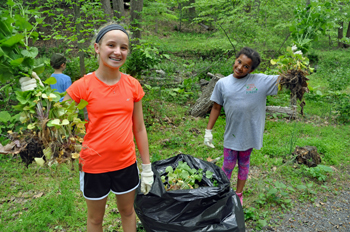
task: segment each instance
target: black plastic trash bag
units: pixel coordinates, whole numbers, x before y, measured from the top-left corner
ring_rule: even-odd
[[[155,175],[154,183],[149,193],[145,195],[138,190],[135,199],[135,211],[141,221],[143,226],[147,232],[193,232],[197,231],[224,232],[240,232],[245,231],[244,213],[238,198],[230,186],[230,183],[224,172],[216,165],[191,156],[182,154],[176,156],[168,159],[155,162],[152,165],[152,169]],[[202,183],[203,182],[210,187],[200,187],[196,189],[191,189],[166,191],[164,185],[161,180],[161,175],[165,174],[166,167],[171,166],[175,169],[179,161],[186,162],[192,168],[203,169],[203,174],[208,170],[214,173],[213,177],[217,182],[219,187],[213,187],[213,183],[203,175]]]

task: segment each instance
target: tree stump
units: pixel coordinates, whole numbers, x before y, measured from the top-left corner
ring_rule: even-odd
[[[302,147],[296,146],[295,151],[291,154],[296,155],[296,158],[295,158],[299,165],[300,164],[304,164],[308,166],[309,167],[315,167],[319,164],[321,163],[321,159],[319,153],[318,155],[317,148],[314,146],[306,146]]]

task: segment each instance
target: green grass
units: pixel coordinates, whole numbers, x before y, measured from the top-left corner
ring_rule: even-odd
[[[214,56],[219,54],[220,52],[225,51],[232,50],[232,46],[228,40],[224,37],[218,37],[211,33],[190,33],[176,32],[176,31],[171,33],[171,36],[163,37],[156,36],[152,35],[147,36],[146,39],[152,41],[157,44],[161,51],[178,54],[199,55],[208,55]]]

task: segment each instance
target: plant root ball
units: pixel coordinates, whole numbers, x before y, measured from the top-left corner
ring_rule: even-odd
[[[286,72],[281,74],[280,77],[281,78],[279,83],[281,86],[281,88],[285,87],[291,91],[291,98],[292,98],[296,97],[301,103],[300,102],[301,109],[301,113],[303,116],[303,108],[305,104],[305,102],[303,98],[305,92],[309,92],[307,81],[310,79],[306,78],[306,76],[310,74],[309,73],[305,71],[297,69],[291,69]]]

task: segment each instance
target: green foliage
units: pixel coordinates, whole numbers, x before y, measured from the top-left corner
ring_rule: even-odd
[[[147,42],[142,42],[139,44],[133,44],[132,47],[132,53],[129,55],[125,64],[126,68],[126,72],[131,75],[136,77],[140,77],[143,70],[148,70],[154,67],[154,65],[155,65],[160,62],[162,58],[168,58],[168,55],[164,54],[160,54],[160,53],[157,47],[155,47],[153,43]]]
[[[208,122],[208,118],[195,118],[188,115],[190,104],[200,93],[197,81],[202,78],[208,79],[206,72],[226,74],[231,73],[233,60],[229,59],[232,48],[219,25],[221,24],[237,47],[250,46],[257,48],[262,55],[263,62],[260,67],[262,71],[270,64],[269,60],[276,54],[288,34],[294,15],[292,9],[298,4],[305,4],[305,0],[290,1],[260,1],[259,8],[250,1],[220,1],[196,0],[197,19],[215,30],[198,33],[183,33],[170,31],[178,20],[177,1],[158,1],[169,6],[166,13],[154,14],[157,10],[155,4],[152,12],[147,13],[152,21],[150,25],[154,26],[159,15],[159,31],[167,31],[155,36],[149,31],[142,35],[146,42],[152,41],[157,47],[159,54],[171,54],[171,59],[164,59],[157,62],[154,68],[164,70],[168,79],[163,82],[153,82],[143,86],[146,94],[143,99],[144,113],[152,155],[152,162],[171,157],[180,152],[204,159],[218,157],[223,150],[223,136],[225,125],[225,115],[221,114],[217,121],[213,132],[216,149],[207,148],[203,143],[204,129]],[[332,81],[336,72],[338,76],[346,76],[349,57],[347,50],[341,49],[334,50],[327,37],[318,30],[317,35],[319,40],[307,54],[311,64],[318,64],[317,72],[312,74],[309,84],[310,93],[305,95],[306,103],[305,116],[292,123],[288,118],[267,118],[264,134],[264,145],[262,149],[256,150],[251,158],[251,177],[245,187],[245,205],[244,209],[247,228],[254,228],[258,230],[267,225],[271,226],[269,220],[274,211],[284,213],[283,203],[288,211],[290,205],[284,200],[303,201],[313,201],[325,191],[334,191],[345,183],[341,178],[346,178],[344,170],[348,167],[350,160],[348,153],[350,142],[344,138],[349,138],[348,125],[340,125],[340,117],[349,120],[349,87],[344,78]],[[54,231],[58,230],[77,231],[86,229],[85,221],[80,219],[86,217],[85,201],[80,192],[75,180],[78,178],[78,172],[70,172],[65,165],[53,165],[49,170],[32,165],[27,169],[21,169],[20,157],[0,155],[0,165],[2,182],[0,193],[2,212],[1,216],[0,231],[23,231],[33,228],[37,231]],[[301,146],[316,146],[322,157],[322,164],[326,166],[333,165],[340,171],[331,172],[313,174],[300,166],[296,166],[290,162],[284,163],[286,155],[291,153],[296,145]],[[17,88],[10,83],[0,87],[0,97],[1,117],[9,118],[6,112],[11,115],[11,120],[16,120],[11,105],[17,104],[14,92]],[[117,231],[121,230],[114,198],[108,198],[108,206],[104,220],[104,229]],[[68,8],[60,9],[61,5],[71,6],[69,1],[51,1],[50,13],[56,14],[55,25],[61,23],[59,28],[64,27],[64,22],[60,22],[58,17],[68,20],[67,16]],[[285,91],[268,99],[268,105],[286,105],[290,92]],[[2,134],[14,126],[14,131],[20,134],[19,124],[13,121],[4,125],[1,121]],[[47,208],[46,201],[56,209],[60,203],[64,213],[68,213],[71,217],[64,217],[57,212]],[[78,73],[79,60],[73,57],[70,73]],[[174,76],[182,78],[182,84],[170,86],[170,81]],[[333,41],[336,37],[336,27],[327,31]],[[25,198],[26,202],[20,201],[26,192],[32,190],[36,191]],[[35,199],[34,195],[39,191],[45,193],[43,198]],[[68,188],[64,189],[55,185],[64,181]],[[334,14],[338,14],[341,21],[345,18],[334,8]],[[99,6],[89,2],[94,8],[101,12]],[[191,93],[183,97],[178,91]],[[91,58],[91,66],[96,65],[95,60]],[[266,183],[265,172],[271,180]],[[60,196],[63,192],[73,198]],[[339,82],[343,86],[341,90],[336,86]],[[40,64],[42,60],[36,59],[35,65]],[[320,181],[315,178],[325,177],[325,181]],[[222,166],[222,158],[216,165]],[[287,39],[286,44],[291,44],[291,39]],[[288,190],[289,186],[297,191]],[[57,129],[53,125],[49,130]],[[72,204],[75,210],[69,210]],[[58,28],[57,35],[62,32]],[[231,184],[234,189],[235,180]],[[64,49],[59,46],[54,49]],[[276,69],[270,73],[277,73]],[[332,180],[339,177],[336,182]],[[89,28],[94,28],[98,23]],[[148,22],[144,21],[145,27]]]
[[[36,30],[39,24],[41,24],[44,19],[36,9],[31,9],[25,8],[21,0],[10,0],[6,2],[8,9],[0,8],[1,15],[0,26],[0,83],[9,80],[13,82],[23,76],[31,76],[32,70],[40,74],[43,70],[41,65],[34,68],[34,60],[38,53],[38,48],[29,46],[29,40],[36,41],[39,35],[39,34]]]
[[[199,184],[202,180],[203,176],[203,171],[202,169],[198,169],[190,168],[186,162],[179,161],[177,166],[175,170],[170,166],[167,167],[165,171],[168,175],[162,175],[161,178],[164,184],[167,191],[183,189],[194,189],[200,187]],[[205,176],[209,179],[213,178],[213,173],[208,170],[205,172]],[[216,182],[212,183],[216,185]]]
[[[82,121],[78,116],[78,109],[83,109],[87,104],[87,102],[83,100],[76,106],[75,102],[66,101],[58,102],[62,95],[52,89],[48,86],[56,83],[56,79],[52,77],[44,82],[47,86],[41,86],[38,82],[38,87],[31,91],[16,91],[16,93],[18,104],[12,108],[21,112],[19,118],[20,122],[27,126],[27,128],[32,135],[33,136],[37,135],[47,149],[49,149],[44,151],[47,160],[55,160],[58,158],[62,162],[74,158],[78,158],[85,131],[85,121]],[[18,137],[22,137],[19,133]]]
[[[155,26],[153,27],[158,27],[158,24],[160,24],[164,21],[169,21],[169,18],[172,19],[176,20],[176,18],[169,9],[168,2],[144,0],[144,4],[142,12],[142,23],[144,27]]]
[[[260,216],[259,218],[260,213],[259,210],[253,207],[248,207],[243,209],[244,210],[244,214],[245,220],[249,220],[250,219],[255,221],[259,220]]]
[[[328,76],[327,80],[329,87],[331,91],[338,91],[346,89],[350,84],[350,77],[349,79],[350,73],[350,67],[340,67],[342,66],[329,70],[332,76]]]
[[[314,178],[315,178],[320,181],[326,181],[328,175],[334,172],[332,168],[331,167],[319,164],[315,167],[309,167],[311,168],[305,167],[306,171],[307,174]]]
[[[273,184],[269,184],[265,187],[265,191],[264,192],[259,194],[259,199],[255,202],[257,202],[257,204],[263,205],[267,203],[271,204],[280,205],[283,209],[290,207],[292,201],[289,195],[295,191],[292,187],[288,186],[287,186],[281,182],[277,181],[274,181]],[[269,179],[267,183],[270,183],[274,180],[270,179]]]
[[[91,39],[95,32],[95,29],[105,23],[104,16],[105,18],[104,12],[101,7],[102,3],[99,1],[88,2],[81,0],[76,1],[64,0],[55,1],[52,0],[41,3],[41,14],[45,14],[52,19],[54,23],[45,22],[44,27],[48,28],[49,33],[42,35],[45,40],[61,40],[60,44],[65,44],[66,54],[79,44],[82,44]],[[78,32],[76,25],[78,23],[83,24]],[[88,49],[82,47],[83,52]],[[65,5],[65,9],[61,8]]]
[[[323,93],[319,90],[315,91],[312,91],[307,97],[307,99],[318,102],[318,103],[323,104],[325,103],[330,105],[330,107],[329,118],[334,117],[335,120],[340,123],[348,124],[350,121],[350,95],[345,93],[341,93],[340,91],[328,91],[325,93]]]
[[[305,2],[297,6],[297,7],[294,11],[294,18],[289,28],[294,42],[297,47],[305,54],[309,50],[310,44],[313,40],[317,40],[319,34],[325,34],[328,30],[332,28],[337,28],[335,20],[331,18],[334,11],[333,6],[330,1],[321,2],[319,1],[310,1],[310,4],[305,8]]]
[[[287,47],[286,52],[284,55],[280,56],[276,59],[273,59],[270,61],[272,65],[277,65],[277,70],[279,71],[275,72],[279,74],[283,73],[287,73],[288,69],[289,70],[295,69],[300,70],[300,69],[305,70],[310,69],[310,71],[313,71],[313,69],[308,67],[309,63],[309,59],[301,54],[295,53],[293,51],[291,47]]]
[[[301,192],[300,199],[303,200],[310,200],[312,203],[316,198],[316,196],[314,196],[318,193],[314,190],[314,183],[310,182],[312,183],[307,183],[306,185],[302,184],[297,185],[296,188]]]
[[[12,116],[11,115],[8,111],[0,111],[0,123],[1,121],[0,128],[0,132],[1,136],[0,140],[0,144],[5,145],[10,142],[10,139],[7,138],[7,135],[8,131],[12,131],[15,130],[16,122],[19,120],[20,114],[16,114]]]
[[[334,109],[338,111],[337,117],[336,115],[337,120],[341,123],[350,123],[350,95],[346,94],[340,94],[336,99],[335,103],[336,105]]]
[[[15,113],[11,107],[11,103],[16,101],[15,95],[13,91],[14,87],[13,89],[12,83],[9,83],[0,88],[0,109],[1,107],[0,116],[0,142],[2,145],[6,145],[6,144],[11,141],[8,139],[7,133],[8,131],[12,131],[19,132],[21,129],[20,125],[17,124],[19,118],[19,114]]]
[[[78,57],[72,57],[69,61],[66,66],[66,68],[64,71],[65,74],[71,77],[72,81],[73,82],[81,78],[80,71],[80,58]],[[84,61],[86,73],[90,73],[91,72],[96,71],[99,65],[97,59],[95,58],[85,58]]]
[[[350,79],[348,78],[350,74],[350,67],[346,64],[350,63],[350,58],[348,50],[343,54],[339,51],[334,51],[327,51],[316,53],[319,58],[317,72],[317,76],[321,78],[322,81],[328,83],[329,90],[334,91],[341,91],[345,90],[350,83]]]

